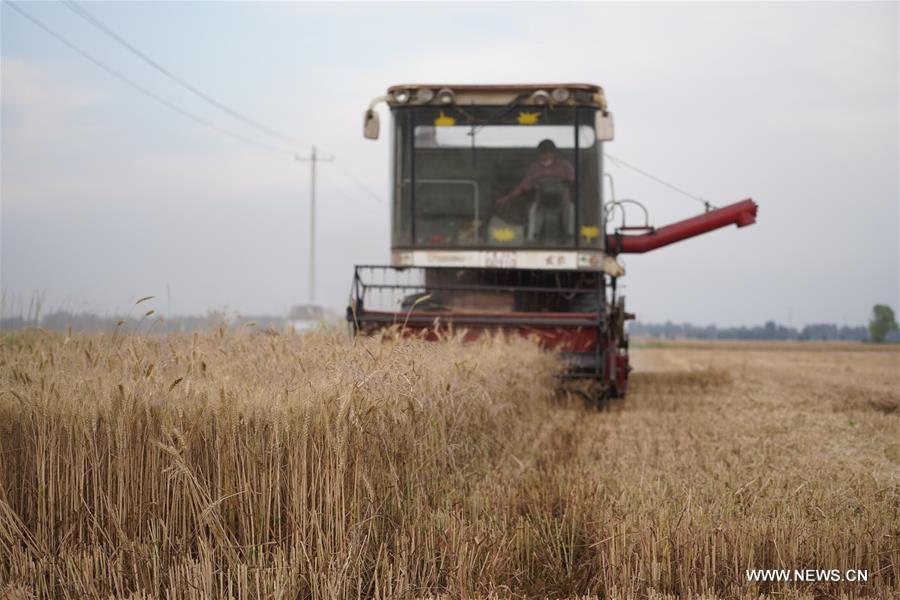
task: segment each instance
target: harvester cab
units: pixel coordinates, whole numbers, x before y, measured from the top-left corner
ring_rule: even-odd
[[[398,324],[405,333],[437,338],[442,327],[463,331],[467,340],[498,330],[536,337],[544,347],[559,351],[570,366],[566,376],[599,381],[604,395],[623,396],[627,387],[628,345],[624,322],[634,316],[625,312],[624,298],[617,296],[616,280],[625,273],[615,256],[628,252],[642,252],[733,223],[743,226],[754,222],[757,206],[749,200],[659,229],[647,226],[637,236],[620,227],[607,232],[607,218],[617,203],[604,199],[604,144],[614,139],[613,123],[602,88],[586,84],[547,85],[398,85],[374,100],[365,114],[364,137],[377,140],[381,129],[375,105],[385,101],[391,110],[392,265],[357,265],[347,315],[353,332],[365,334]]]

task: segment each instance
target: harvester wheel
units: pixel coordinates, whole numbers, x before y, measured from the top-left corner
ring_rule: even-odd
[[[610,398],[608,387],[599,381],[589,380],[570,381],[559,388],[558,392],[571,398],[576,397],[582,401],[585,406],[601,410],[605,408]]]
[[[618,395],[615,386],[606,385],[598,382],[590,399],[590,404],[598,410],[603,410],[609,407],[612,400],[622,397]]]
[[[627,391],[627,380],[625,385],[621,387],[616,384],[612,384],[609,388],[608,395],[609,399],[624,399]]]

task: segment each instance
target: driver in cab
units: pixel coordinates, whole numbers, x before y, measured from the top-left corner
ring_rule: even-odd
[[[556,146],[552,140],[545,139],[537,146],[538,160],[531,164],[522,181],[508,193],[496,199],[496,207],[502,208],[517,198],[529,192],[534,192],[534,199],[528,210],[527,240],[531,242],[542,241],[548,243],[564,243],[574,237],[574,211],[570,191],[575,179],[575,171],[571,163],[559,154]]]

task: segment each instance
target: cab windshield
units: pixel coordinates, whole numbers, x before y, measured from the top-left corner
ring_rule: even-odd
[[[602,243],[601,202],[601,148],[593,128],[595,109],[580,107],[449,107],[403,107],[394,110],[394,190],[393,247],[398,248],[420,247],[437,248],[600,248]]]

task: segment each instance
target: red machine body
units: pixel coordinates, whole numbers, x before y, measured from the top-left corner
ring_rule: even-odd
[[[731,224],[742,227],[755,223],[758,205],[750,199],[742,201],[720,208],[711,210],[700,215],[668,225],[641,235],[627,235],[615,234],[607,237],[607,251],[613,254],[622,253],[638,254],[646,252],[690,238]]]
[[[601,384],[600,398],[624,396],[630,369],[625,321],[634,318],[617,292],[617,279],[625,273],[616,255],[647,252],[730,225],[742,227],[755,223],[758,206],[749,199],[707,212],[660,228],[622,226],[606,234],[608,213],[628,201],[603,201],[603,143],[612,140],[612,121],[602,88],[587,84],[559,84],[544,86],[393,86],[382,99],[391,107],[393,133],[392,266],[357,265],[347,315],[353,333],[370,334],[391,326],[401,333],[436,340],[449,330],[460,332],[467,341],[498,331],[535,338],[543,347],[560,353],[569,366],[566,377],[591,379]],[[365,119],[365,137],[378,137],[378,118],[370,106]]]

